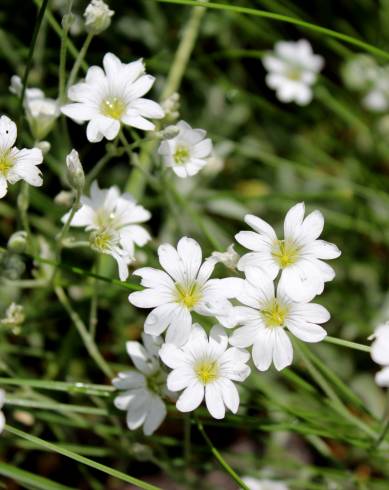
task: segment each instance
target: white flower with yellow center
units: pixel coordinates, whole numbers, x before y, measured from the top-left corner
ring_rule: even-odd
[[[301,106],[309,104],[312,99],[312,90],[311,86],[315,83],[318,74],[324,65],[324,61],[322,57],[313,53],[311,45],[307,40],[302,39],[296,42],[291,42],[281,41],[276,43],[274,51],[263,58],[263,64],[269,73],[266,77],[266,82],[268,86],[276,91],[277,98],[282,102],[295,102]]]
[[[255,230],[253,231],[241,231],[235,237],[240,244],[254,252],[243,255],[238,264],[238,269],[244,271],[250,267],[257,267],[263,269],[273,280],[281,270],[280,284],[288,296],[297,301],[308,301],[323,291],[325,282],[330,281],[335,277],[335,270],[321,259],[335,259],[342,253],[334,244],[318,239],[324,227],[324,218],[320,211],[314,211],[304,219],[305,207],[303,202],[292,207],[287,213],[284,223],[284,238],[279,241],[273,228],[260,218],[252,215],[245,215],[245,222]]]
[[[19,149],[13,146],[15,143],[17,135],[17,128],[15,123],[6,116],[0,116],[0,198],[4,197],[7,192],[7,183],[13,184],[22,179],[32,186],[41,186],[43,182],[41,176],[41,172],[37,166],[41,164],[43,160],[43,155],[41,150],[37,148],[29,149]]]
[[[82,206],[75,214],[71,222],[72,227],[83,227],[86,231],[91,232],[90,237],[91,245],[96,251],[110,255],[118,262],[120,280],[128,279],[128,266],[134,259],[134,245],[143,246],[151,239],[147,230],[139,224],[150,219],[151,213],[135,202],[130,194],[121,194],[118,188],[114,186],[107,189],[100,189],[96,181],[91,184],[90,197],[82,196],[81,201]],[[68,220],[69,212],[61,219],[64,223]]]
[[[192,129],[190,125],[183,121],[179,121],[175,126],[179,129],[179,133],[173,138],[163,141],[160,146],[158,152],[162,156],[163,162],[167,167],[171,167],[178,177],[184,178],[192,176],[198,173],[206,164],[212,152],[212,141],[206,137],[206,132],[201,129]]]
[[[159,260],[164,271],[147,267],[136,270],[133,274],[141,276],[141,285],[147,289],[129,294],[129,302],[140,308],[154,308],[147,317],[144,326],[145,332],[154,335],[160,335],[167,329],[166,342],[182,345],[188,340],[192,326],[192,312],[203,315],[216,317],[220,323],[226,326],[233,326],[234,322],[233,307],[227,298],[235,297],[240,289],[242,280],[237,278],[209,279],[215,266],[215,260],[207,259],[202,264],[202,252],[198,243],[190,238],[184,237],[178,242],[176,250],[171,244],[162,244],[158,250]]]
[[[371,356],[374,362],[384,367],[376,374],[375,379],[377,385],[384,387],[389,387],[389,322],[386,323],[379,325],[376,329],[373,336],[375,340],[372,344],[371,349]]]
[[[226,408],[236,413],[239,406],[239,393],[233,381],[243,382],[250,373],[250,369],[247,365],[250,356],[247,351],[232,347],[228,348],[228,337],[221,326],[214,326],[210,331],[209,340],[202,326],[195,324],[187,343],[180,348],[173,344],[165,343],[160,350],[160,356],[162,360],[173,371],[168,375],[167,382],[168,389],[174,392],[184,390],[177,400],[176,407],[180,412],[189,412],[195,410],[201,403],[205,397],[206,406],[212,417],[219,419],[224,418]]]
[[[244,306],[237,306],[235,310],[237,323],[242,326],[235,329],[230,339],[231,345],[241,348],[252,346],[252,356],[255,366],[261,371],[266,371],[273,362],[277,370],[281,370],[291,364],[293,359],[293,350],[291,342],[285,329],[287,329],[300,340],[311,343],[321,342],[326,335],[326,331],[319,325],[329,320],[331,314],[322,306],[317,304],[305,302],[295,302],[290,299],[279,284],[276,295],[273,281],[265,274],[254,268],[248,270],[245,284],[237,298]]]
[[[146,118],[157,119],[164,117],[164,112],[159,104],[148,99],[142,98],[151,88],[155,80],[152,76],[145,74],[145,66],[141,59],[128,64],[122,63],[113,53],[107,53],[103,59],[104,70],[97,66],[92,66],[88,70],[85,80],[70,87],[68,91],[68,98],[74,102],[63,106],[61,110],[67,116],[80,123],[88,121],[87,130],[87,137],[90,142],[98,142],[105,138],[112,141],[118,134],[122,124],[145,130],[153,130],[156,126]]]
[[[142,337],[143,345],[139,342],[131,341],[126,344],[127,351],[136,369],[129,371],[119,373],[112,383],[115,387],[123,392],[114,399],[114,405],[120,410],[127,411],[127,425],[130,430],[135,430],[142,426],[145,435],[151,435],[161,424],[165,418],[167,413],[165,404],[162,398],[170,395],[166,387],[166,373],[161,367],[158,358],[158,352],[162,343],[162,339],[144,334]]]

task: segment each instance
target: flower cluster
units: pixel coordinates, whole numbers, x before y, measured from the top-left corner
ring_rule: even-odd
[[[389,106],[389,65],[383,66],[378,65],[373,57],[363,54],[359,54],[347,61],[343,66],[342,73],[345,84],[351,89],[361,94],[362,98],[362,105],[372,112],[384,112],[388,110]]]
[[[144,323],[145,333],[159,339],[164,334],[164,341],[158,353],[162,361],[171,371],[167,376],[167,389],[172,392],[181,392],[176,404],[178,410],[184,412],[194,411],[204,399],[208,410],[213,417],[219,419],[224,417],[227,408],[235,414],[239,407],[239,393],[235,384],[243,381],[250,375],[249,357],[260,372],[269,369],[273,362],[278,371],[291,364],[293,359],[293,347],[287,331],[303,341],[313,343],[324,339],[326,332],[321,325],[329,320],[330,314],[323,306],[311,302],[314,297],[322,293],[325,283],[333,279],[336,272],[323,260],[337,258],[341,254],[336,246],[319,238],[324,226],[324,218],[318,210],[305,217],[304,203],[298,203],[290,209],[285,218],[283,239],[278,239],[274,229],[259,217],[247,215],[244,220],[255,231],[241,231],[236,236],[236,241],[251,251],[239,257],[231,245],[226,254],[215,253],[203,262],[200,245],[193,238],[182,237],[175,248],[169,244],[162,244],[158,250],[159,261],[163,270],[147,267],[136,270],[134,274],[141,277],[142,291],[130,293],[129,300],[134,306],[152,309]],[[244,272],[244,278],[238,277],[210,278],[218,261],[226,261],[232,270],[235,263],[238,270]],[[193,321],[202,317],[214,317],[217,321],[208,334],[202,325]],[[229,337],[227,330],[233,331]]]
[[[151,239],[148,231],[140,224],[149,220],[151,215],[148,211],[137,203],[130,194],[121,194],[118,188],[114,186],[107,189],[100,189],[95,180],[91,185],[90,197],[83,195],[81,199],[81,208],[72,216],[70,211],[61,219],[65,223],[70,219],[70,226],[84,228],[89,233],[90,246],[98,252],[110,255],[117,261],[120,279],[124,281],[128,276],[128,265],[134,261],[135,245],[143,246]]]

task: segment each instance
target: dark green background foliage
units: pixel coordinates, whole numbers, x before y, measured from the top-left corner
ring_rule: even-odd
[[[214,250],[209,234],[226,249],[236,232],[245,228],[242,218],[247,211],[256,214],[280,228],[285,211],[296,202],[305,201],[308,210],[321,209],[327,221],[323,238],[338,245],[343,254],[334,264],[338,276],[318,299],[333,315],[327,326],[329,335],[366,344],[377,323],[389,319],[388,273],[389,251],[389,130],[387,120],[362,108],[358,96],[344,87],[340,74],[342,64],[360,50],[316,30],[225,10],[208,10],[202,21],[199,35],[180,89],[182,117],[193,126],[206,129],[226,163],[219,173],[201,172],[190,187],[185,181],[180,188],[192,212],[148,187],[140,202],[154,214],[149,226],[154,239],[145,249],[147,264],[156,264],[155,248],[163,240],[175,243],[184,233],[199,240],[207,256]],[[243,389],[241,415],[228,417],[223,422],[212,421],[200,410],[211,439],[241,476],[247,474],[285,480],[295,489],[386,489],[389,476],[388,450],[374,451],[374,433],[378,434],[384,405],[384,393],[374,385],[373,376],[376,369],[367,353],[323,343],[297,353],[293,367],[282,372],[254,373]],[[203,488],[236,488],[229,480],[224,481],[194,425],[192,433],[192,469],[188,475],[182,455],[183,419],[174,409],[156,436],[146,439],[140,432],[131,433],[125,428],[124,415],[112,407],[111,399],[80,394],[33,390],[28,397],[22,387],[4,386],[11,396],[33,399],[34,393],[44,394],[48,401],[92,407],[102,410],[97,415],[8,406],[5,411],[9,424],[165,488],[190,488],[190,484]],[[20,378],[110,384],[87,355],[79,335],[49,288],[24,289],[5,281],[7,267],[2,260],[0,306],[3,311],[12,300],[25,306],[26,322],[17,330],[2,326],[0,332],[0,376]],[[108,50],[125,62],[144,57],[148,72],[158,77],[151,96],[158,98],[192,7],[147,0],[109,2],[115,13],[111,28],[93,40],[85,61],[98,65]],[[144,316],[128,304],[126,288],[88,278],[95,255],[91,252],[69,250],[63,254],[63,262],[86,271],[81,276],[64,269],[62,279],[80,316],[87,320],[93,291],[98,290],[97,345],[115,372],[129,367],[124,342],[139,337]],[[358,0],[297,2],[265,0],[233,2],[229,4],[262,9],[321,25],[365,41],[387,51],[389,47],[389,1]],[[86,141],[85,127],[61,119],[48,138],[52,146],[43,166],[44,187],[31,189],[30,216],[33,230],[52,244],[66,208],[52,202],[57,193],[66,187],[64,156],[75,146],[88,172],[106,151],[104,142],[93,145]],[[314,101],[307,107],[281,104],[266,86],[261,57],[278,39],[294,40],[308,38],[314,50],[325,58],[325,67],[316,86]],[[37,10],[33,1],[0,0],[0,113],[19,120],[18,99],[7,91],[11,75],[24,73]],[[0,458],[12,465],[77,489],[126,488],[124,483],[54,453],[46,453],[6,432],[0,439]],[[28,85],[43,88],[48,96],[57,97],[60,38],[48,21],[43,22]],[[18,187],[14,185],[0,204],[0,241],[4,248],[11,233],[19,228],[16,200]],[[125,182],[130,171],[125,155],[113,159],[98,178],[102,187]],[[37,268],[28,256],[19,256],[26,266],[17,270],[21,279],[29,279]],[[3,479],[7,488],[38,488],[34,482],[24,483],[13,474],[12,480]],[[100,275],[116,278],[116,269],[109,258],[101,262]],[[33,144],[25,121],[18,142],[19,146]],[[60,25],[61,17],[53,1],[49,11]],[[78,50],[85,35],[70,36]],[[87,2],[75,2],[74,10],[81,14]],[[68,71],[73,64],[72,53],[68,53]],[[379,64],[389,62],[377,56]],[[372,434],[363,428],[366,423]]]

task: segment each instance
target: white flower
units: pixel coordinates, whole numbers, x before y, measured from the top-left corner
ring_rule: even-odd
[[[153,130],[156,126],[145,118],[162,118],[164,113],[160,105],[148,99],[142,98],[150,89],[155,81],[154,77],[145,74],[145,66],[141,59],[128,64],[122,63],[113,53],[107,53],[103,59],[104,70],[96,65],[89,68],[85,80],[70,87],[68,93],[68,98],[75,102],[64,106],[61,109],[64,114],[80,123],[88,121],[87,130],[87,137],[90,142],[98,142],[105,138],[112,141],[118,134],[122,124],[145,130]]]
[[[39,141],[43,140],[51,130],[55,121],[60,116],[60,110],[58,102],[56,100],[46,97],[43,91],[37,88],[27,88],[25,94],[23,103],[29,125],[34,138]],[[20,96],[22,91],[22,83],[20,77],[16,75],[11,77],[10,91],[16,95]]]
[[[293,359],[293,350],[291,342],[285,331],[285,327],[294,335],[304,342],[314,343],[323,340],[327,332],[319,325],[329,320],[331,314],[322,306],[317,304],[305,302],[294,302],[288,297],[280,284],[275,295],[274,282],[265,274],[261,273],[259,269],[252,268],[246,271],[247,278],[241,291],[237,298],[244,306],[237,306],[235,310],[237,323],[243,326],[236,329],[230,338],[231,345],[241,348],[246,348],[252,345],[252,356],[255,366],[261,371],[268,370],[273,360],[276,370],[281,370],[291,364]]]
[[[212,328],[208,339],[207,335],[201,326],[196,324],[193,328],[187,343],[180,348],[173,344],[165,343],[160,350],[160,356],[163,362],[173,370],[168,376],[167,383],[169,390],[174,391],[184,390],[177,401],[176,408],[182,412],[189,412],[195,410],[201,403],[205,396],[206,406],[213,418],[220,419],[224,418],[226,408],[236,413],[239,406],[239,396],[238,391],[233,381],[243,382],[250,373],[250,369],[246,364],[249,359],[249,355],[246,351],[232,347],[228,348],[228,337],[222,327],[217,325]]]
[[[202,252],[198,243],[190,238],[184,237],[178,242],[176,250],[171,244],[163,244],[158,249],[159,261],[164,271],[147,267],[136,270],[134,274],[142,277],[141,284],[147,289],[129,294],[129,301],[134,305],[141,308],[154,308],[146,318],[144,328],[146,333],[154,335],[160,335],[167,329],[166,342],[182,345],[188,340],[192,326],[192,311],[201,315],[214,316],[224,325],[231,326],[234,319],[232,306],[228,299],[236,296],[241,286],[241,279],[234,278],[216,279],[209,279],[216,263],[213,259],[208,259],[202,264]]]
[[[135,430],[143,425],[143,431],[145,435],[151,435],[161,424],[166,416],[166,407],[161,396],[168,396],[169,393],[166,388],[166,374],[162,369],[158,359],[158,351],[162,343],[161,339],[144,334],[142,335],[143,345],[139,342],[131,341],[126,344],[127,351],[136,369],[131,371],[120,372],[117,378],[113,379],[112,383],[116,388],[125,391],[114,399],[114,403],[117,409],[127,411],[127,425],[130,430]]]
[[[376,383],[380,386],[385,387],[389,387],[389,322],[378,326],[374,333],[374,337],[375,339],[371,347],[371,356],[375,363],[382,365],[383,369],[376,374],[375,379]]]
[[[85,20],[85,26],[87,30],[96,34],[100,33],[108,28],[111,22],[111,18],[114,14],[114,11],[110,10],[108,6],[104,1],[100,0],[92,0],[88,5],[85,10],[84,14]]]
[[[304,300],[308,301],[318,294],[322,294],[324,283],[333,279],[335,275],[335,270],[320,259],[333,259],[338,257],[341,253],[335,245],[318,239],[323,229],[324,219],[320,211],[316,210],[310,214],[304,219],[305,207],[303,202],[292,207],[287,213],[284,223],[284,238],[279,240],[271,226],[261,219],[252,215],[245,215],[245,222],[256,231],[243,231],[238,233],[235,238],[243,246],[253,251],[243,256],[238,263],[238,270],[245,270],[249,267],[261,267],[273,280],[277,275],[282,270],[280,284],[286,293],[293,299],[297,301]]]
[[[185,178],[196,174],[206,165],[208,157],[212,154],[212,143],[210,139],[206,137],[206,132],[201,129],[192,129],[190,125],[183,121],[179,121],[175,126],[179,128],[179,132],[176,137],[163,141],[160,145],[158,152],[162,156],[163,162],[167,167],[171,167],[178,177]]]
[[[282,482],[272,480],[264,479],[258,479],[251,477],[245,477],[241,480],[247,485],[250,490],[288,490],[288,486]]]
[[[41,173],[37,166],[43,162],[43,156],[41,150],[37,148],[29,149],[19,149],[13,146],[16,140],[17,134],[16,124],[6,116],[0,116],[0,198],[4,197],[7,192],[7,182],[14,184],[20,180],[24,180],[29,184],[33,186],[41,186],[43,182],[41,177]]]
[[[3,412],[0,410],[0,434],[1,434],[4,428],[5,422],[5,418]],[[0,409],[1,409],[3,407],[5,399],[5,394],[4,390],[0,389]]]
[[[150,212],[137,204],[130,194],[121,194],[118,188],[114,186],[107,189],[100,189],[96,181],[91,184],[90,197],[82,196],[81,201],[82,206],[75,214],[71,222],[72,227],[84,227],[86,231],[91,232],[90,238],[92,247],[99,252],[111,255],[118,263],[120,280],[125,280],[128,276],[128,266],[134,259],[134,245],[143,246],[150,240],[150,236],[146,229],[138,224],[150,219]],[[69,212],[62,219],[63,223],[68,220]]]
[[[283,102],[295,102],[300,105],[307,105],[312,99],[312,91],[311,87],[315,82],[318,74],[324,65],[324,61],[321,56],[313,54],[312,48],[310,44],[307,40],[302,39],[296,42],[289,42],[283,41],[277,42],[273,53],[265,56],[263,60],[263,64],[269,73],[266,77],[266,82],[268,86],[276,91],[277,98]]]

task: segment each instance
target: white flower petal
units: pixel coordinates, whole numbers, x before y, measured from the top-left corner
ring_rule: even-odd
[[[160,357],[167,366],[172,369],[178,369],[187,362],[186,356],[182,350],[174,344],[164,343],[161,348],[159,352]]]
[[[218,380],[218,384],[221,388],[222,395],[223,401],[227,408],[233,413],[237,413],[239,406],[239,396],[237,388],[231,380],[225,378]]]
[[[192,320],[190,312],[185,308],[180,306],[175,309],[169,326],[166,333],[166,343],[172,343],[179,346],[184,344],[188,341],[190,334],[192,326]]]
[[[12,148],[16,140],[17,134],[17,128],[15,123],[11,119],[4,115],[0,117],[0,154]]]
[[[198,382],[196,382],[186,388],[180,396],[177,401],[176,406],[179,411],[184,412],[189,412],[195,410],[201,403],[204,397],[204,387]]]
[[[275,328],[274,331],[273,361],[276,369],[279,371],[283,369],[291,364],[293,360],[293,350],[292,345],[288,336],[282,328]]]
[[[205,399],[207,408],[212,417],[216,419],[220,419],[224,418],[225,414],[225,406],[223,400],[222,393],[218,383],[210,383],[205,386]]]
[[[162,334],[167,328],[171,323],[176,314],[176,310],[180,307],[175,303],[165,303],[167,304],[162,304],[153,309],[146,318],[144,326],[144,331],[148,334],[156,336]]]
[[[286,215],[284,222],[284,237],[285,239],[289,238],[293,239],[297,235],[298,235],[303,221],[305,210],[305,206],[303,202],[297,204],[290,208]]]
[[[244,221],[258,233],[265,236],[270,244],[277,239],[274,229],[270,225],[260,218],[249,214],[244,217]]]
[[[171,292],[169,291],[163,290],[156,288],[152,288],[141,291],[137,291],[129,295],[129,300],[131,304],[140,308],[153,308],[163,304],[168,303],[172,301]]]
[[[273,353],[275,341],[274,335],[270,329],[264,327],[259,329],[258,330],[253,344],[252,355],[253,361],[258,370],[263,371],[268,370],[272,362],[273,357]]]
[[[325,338],[327,334],[326,330],[317,324],[302,320],[289,320],[286,322],[289,330],[298,338],[306,342],[313,343],[320,342]]]
[[[145,387],[145,379],[144,375],[138,372],[134,371],[123,372],[119,373],[117,377],[112,380],[112,384],[118,389],[126,390]]]
[[[182,389],[186,388],[195,381],[195,377],[192,369],[188,366],[181,366],[180,369],[175,369],[168,375],[167,380],[167,385],[168,389],[174,392],[184,390]]]
[[[167,412],[165,404],[158,395],[152,395],[151,398],[149,408],[143,427],[144,435],[148,436],[154,433],[159,427],[162,423],[166,416]]]

